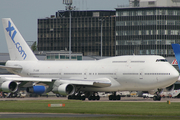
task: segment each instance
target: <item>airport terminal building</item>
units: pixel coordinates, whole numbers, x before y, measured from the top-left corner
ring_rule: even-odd
[[[155,54],[165,56],[165,57],[170,56],[174,56],[173,51],[171,45],[173,43],[180,43],[180,1],[178,0],[130,0],[130,7],[126,8],[116,8],[116,55],[125,55],[129,54],[146,55],[153,55]]]
[[[71,48],[72,52],[79,52],[83,53],[83,56],[87,56],[89,55],[96,56],[100,56],[101,52],[101,22],[103,25],[103,56],[115,56],[115,10],[103,10],[105,11],[99,10],[101,11],[72,11],[71,14]],[[50,18],[38,19],[38,50],[41,51],[51,51],[68,50],[69,48],[69,11],[58,11],[57,13],[56,11],[56,16],[51,16]]]
[[[130,55],[134,54],[139,55],[160,55],[166,57],[174,56],[173,51],[171,45],[173,43],[180,43],[180,0],[129,0],[129,7],[119,6],[114,10],[101,10],[77,11],[79,10],[72,11],[72,16],[71,20],[72,26],[71,41],[71,50],[74,52],[79,52],[83,53],[83,56],[100,56],[101,52],[101,24],[102,22],[103,51],[103,56],[107,56]],[[50,51],[69,50],[69,11],[58,11],[55,16],[52,16],[48,18],[38,19],[38,51]]]

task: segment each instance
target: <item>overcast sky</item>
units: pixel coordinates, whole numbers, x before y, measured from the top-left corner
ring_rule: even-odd
[[[14,23],[26,41],[37,41],[37,19],[39,18],[43,18],[48,17],[51,15],[55,15],[55,13],[59,10],[63,10],[65,9],[65,5],[61,4],[63,0],[0,0],[0,18],[11,18]],[[129,4],[129,0],[73,0],[73,6],[75,6],[80,10],[116,10],[113,8],[117,8],[117,5],[127,5]],[[2,24],[2,20],[1,19],[0,26],[0,53],[8,53],[7,44],[6,44],[4,32]]]

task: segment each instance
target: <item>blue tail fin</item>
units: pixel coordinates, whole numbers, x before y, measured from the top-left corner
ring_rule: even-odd
[[[175,54],[175,55],[178,65],[180,71],[180,45],[178,44],[172,44],[172,47]]]

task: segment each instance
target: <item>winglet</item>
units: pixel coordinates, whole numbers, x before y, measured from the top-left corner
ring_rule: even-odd
[[[5,34],[6,40],[8,47],[10,58],[12,60],[18,60],[25,61],[23,60],[30,61],[37,61],[37,58],[36,57],[24,39],[21,35],[20,33],[10,18],[3,18],[2,21]]]
[[[180,45],[178,44],[172,44],[172,47],[175,54],[175,55],[178,65],[180,71]]]

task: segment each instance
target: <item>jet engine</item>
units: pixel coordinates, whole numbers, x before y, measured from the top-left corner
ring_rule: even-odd
[[[44,86],[31,86],[33,87],[29,87],[25,90],[29,93],[43,94],[46,90],[46,87]]]
[[[6,81],[1,84],[0,85],[0,89],[4,92],[13,92],[13,93],[17,91],[18,90],[18,86],[16,82],[12,81]]]
[[[63,95],[71,95],[75,93],[75,86],[70,84],[62,84],[57,87],[53,88],[53,90],[51,90],[55,93],[57,93]]]

